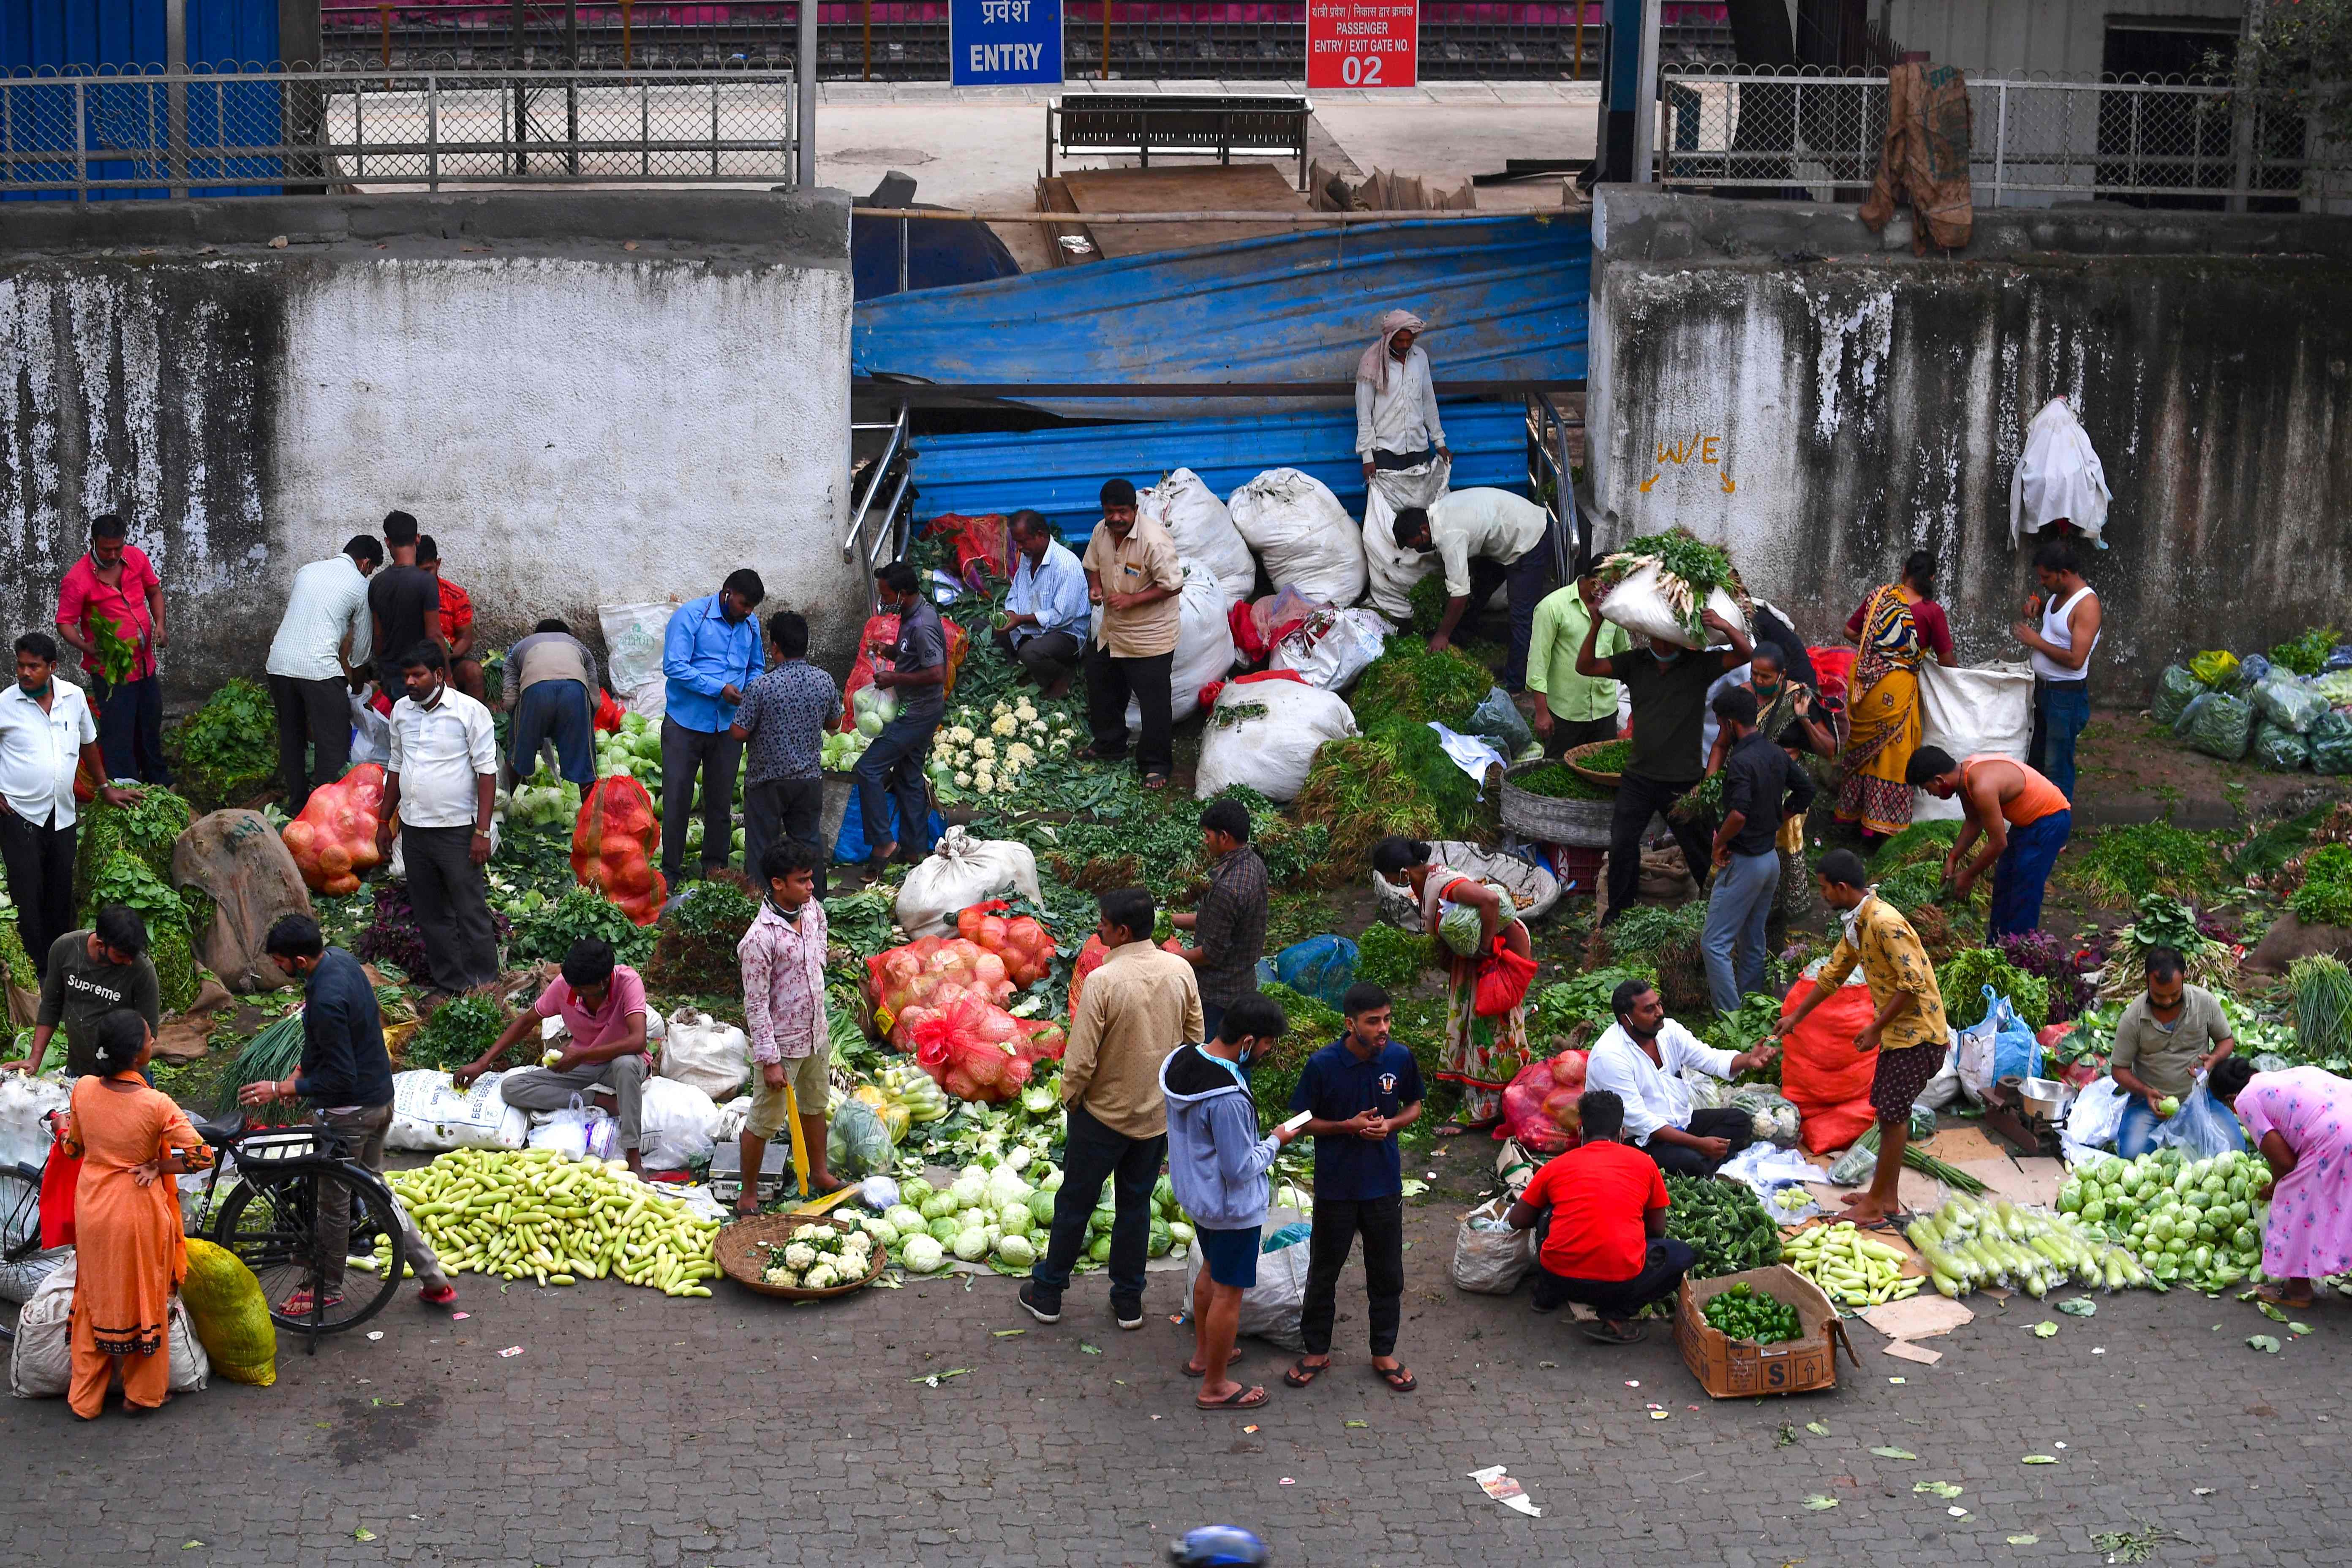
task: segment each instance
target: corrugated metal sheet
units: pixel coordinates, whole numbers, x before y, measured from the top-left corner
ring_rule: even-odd
[[[1591,243],[1587,218],[1514,216],[1484,220],[1407,222],[1285,235],[1108,261],[859,302],[854,316],[853,361],[859,374],[894,374],[940,384],[1348,381],[1382,310],[1405,306],[1430,322],[1426,342],[1440,380],[1559,380],[1584,376]],[[1035,405],[1064,415],[1138,418],[1247,412],[1265,405],[1039,401]]]
[[[1192,468],[1222,498],[1268,468],[1288,466],[1310,473],[1329,487],[1351,513],[1360,517],[1366,499],[1351,414],[1309,413],[1240,419],[1205,419],[1125,424],[1032,432],[919,437],[914,466],[918,518],[947,512],[974,515],[1031,508],[1048,515],[1073,542],[1085,540],[1099,518],[1099,489],[1106,479],[1119,476],[1144,489],[1179,467]],[[1441,411],[1454,459],[1453,488],[1492,486],[1528,494],[1525,412],[1516,404],[1445,404]]]

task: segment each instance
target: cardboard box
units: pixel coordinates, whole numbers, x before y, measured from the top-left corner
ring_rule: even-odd
[[[1855,1365],[1861,1364],[1829,1298],[1812,1282],[1786,1266],[1778,1265],[1699,1281],[1684,1280],[1678,1300],[1675,1336],[1685,1363],[1711,1396],[1717,1399],[1787,1394],[1835,1386],[1835,1354],[1842,1344]],[[1708,1325],[1702,1312],[1707,1301],[1743,1280],[1758,1292],[1771,1295],[1795,1307],[1804,1333],[1799,1340],[1769,1345],[1733,1340]]]

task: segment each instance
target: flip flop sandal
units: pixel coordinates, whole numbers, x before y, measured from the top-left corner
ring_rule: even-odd
[[[1615,1346],[1630,1345],[1641,1342],[1645,1332],[1640,1325],[1630,1322],[1613,1326],[1605,1322],[1595,1321],[1582,1326],[1582,1331],[1587,1340],[1599,1344]]]
[[[1375,1376],[1384,1383],[1393,1393],[1403,1394],[1412,1392],[1417,1386],[1417,1381],[1410,1370],[1401,1366],[1385,1369],[1375,1366],[1371,1369]]]
[[[1153,773],[1145,775],[1141,782],[1144,789],[1156,791],[1167,789],[1171,781],[1169,775],[1162,773]]]
[[[2315,1298],[2293,1299],[2281,1291],[2274,1291],[2269,1285],[2256,1288],[2255,1295],[2257,1300],[2277,1307],[2300,1310],[2309,1309],[2315,1305]]]
[[[1253,1385],[1238,1387],[1234,1394],[1219,1400],[1206,1401],[1196,1399],[1196,1408],[1205,1412],[1226,1410],[1252,1410],[1262,1406],[1268,1403],[1270,1397],[1265,1387]]]
[[[1197,1367],[1189,1362],[1181,1369],[1185,1376],[1197,1380],[1205,1376],[1205,1367]],[[1241,1356],[1237,1352],[1228,1358],[1228,1371],[1241,1361]]]
[[[1311,1364],[1302,1358],[1283,1374],[1285,1384],[1296,1389],[1304,1389],[1330,1369],[1331,1363]]]

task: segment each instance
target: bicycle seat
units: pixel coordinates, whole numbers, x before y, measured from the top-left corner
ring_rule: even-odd
[[[241,1114],[226,1119],[217,1121],[192,1120],[192,1127],[208,1145],[216,1148],[228,1147],[242,1136],[247,1129]]]

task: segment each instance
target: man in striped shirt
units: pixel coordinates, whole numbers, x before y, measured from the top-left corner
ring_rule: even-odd
[[[1258,991],[1256,967],[1264,948],[1270,886],[1264,860],[1249,842],[1250,824],[1247,809],[1234,800],[1216,800],[1202,811],[1201,823],[1206,856],[1211,864],[1210,881],[1197,912],[1171,915],[1175,928],[1193,932],[1196,944],[1182,949],[1182,956],[1194,967],[1203,1011],[1204,1038],[1214,1038],[1228,1005]]]

